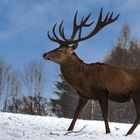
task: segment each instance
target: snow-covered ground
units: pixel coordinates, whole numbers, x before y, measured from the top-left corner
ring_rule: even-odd
[[[128,130],[131,126],[130,124],[110,123],[110,127],[113,133],[109,134],[105,134],[104,123],[101,121],[92,121],[78,120],[75,126],[74,132],[72,133],[67,133],[67,129],[71,121],[71,119],[58,118],[54,117],[46,117],[34,116],[17,114],[5,113],[0,113],[0,140],[140,140],[140,126],[138,126],[135,132],[131,135],[126,137],[125,135]]]

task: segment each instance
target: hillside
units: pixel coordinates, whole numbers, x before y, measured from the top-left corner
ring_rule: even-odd
[[[78,120],[77,122],[73,133],[67,133],[67,129],[71,121],[71,119],[58,118],[54,117],[46,117],[34,116],[17,114],[7,113],[0,113],[0,140],[125,140],[139,140],[140,138],[140,126],[137,128],[133,135],[129,136],[124,136],[128,130],[131,126],[132,125],[128,124],[110,123],[110,127],[113,133],[109,134],[105,134],[104,123],[101,121],[96,121]]]

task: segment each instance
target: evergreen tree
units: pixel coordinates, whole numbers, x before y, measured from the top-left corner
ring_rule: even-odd
[[[57,97],[56,99],[51,99],[52,106],[52,110],[54,114],[55,114],[59,117],[65,117],[72,118],[74,113],[74,111],[77,105],[78,101],[78,96],[73,89],[73,88],[64,81],[61,75],[60,76],[61,80],[56,83],[55,85],[57,89],[58,90],[54,92]]]

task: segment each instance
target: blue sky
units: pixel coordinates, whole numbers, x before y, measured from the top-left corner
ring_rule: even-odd
[[[76,51],[79,57],[83,60],[88,63],[99,61],[103,61],[105,57],[110,51],[113,45],[116,43],[117,37],[120,33],[121,28],[124,23],[128,23],[130,25],[132,36],[140,41],[140,0],[115,0],[117,1],[109,0],[55,0],[0,0],[0,55],[7,63],[12,64],[15,69],[23,69],[25,65],[35,59],[42,60],[45,66],[46,72],[48,79],[49,85],[53,85],[53,81],[57,79],[59,71],[59,66],[51,62],[45,62],[42,58],[42,54],[47,51],[57,48],[58,44],[51,42],[47,37],[47,31],[52,30],[52,26],[57,22],[60,23],[62,19],[64,22],[66,35],[70,33],[72,28],[73,17],[76,11],[79,10],[78,18],[80,19],[81,17],[86,15],[91,12],[91,19],[96,21],[101,7],[105,8],[104,9],[104,15],[109,11],[114,11],[114,15],[120,14],[119,19],[114,23],[106,27],[91,39],[80,43],[79,47]]]

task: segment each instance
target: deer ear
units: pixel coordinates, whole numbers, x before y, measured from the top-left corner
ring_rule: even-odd
[[[68,50],[69,53],[72,54],[74,53],[74,50],[71,46]]]
[[[72,46],[70,47],[74,50],[78,47],[78,43],[76,43]]]

